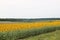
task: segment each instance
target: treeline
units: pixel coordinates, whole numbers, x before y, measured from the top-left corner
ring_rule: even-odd
[[[5,18],[7,19],[0,18],[0,21],[7,21],[18,22],[30,22],[39,21],[43,21],[54,20],[60,20],[60,18],[40,18],[28,19],[19,19],[9,18]]]

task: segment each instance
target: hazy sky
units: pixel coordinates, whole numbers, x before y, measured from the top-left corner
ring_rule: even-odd
[[[56,18],[56,17],[60,18],[60,0],[0,0],[0,18],[48,18],[46,17],[50,18],[52,17]]]

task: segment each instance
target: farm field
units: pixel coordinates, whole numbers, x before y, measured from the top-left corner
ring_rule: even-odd
[[[36,36],[28,37],[30,38],[21,39],[24,40],[60,40],[60,30],[56,30],[56,31],[48,33],[42,34]]]
[[[60,26],[60,20],[56,20],[54,21],[48,21],[36,22],[20,22],[22,23],[18,22],[11,22],[13,23],[9,22],[11,23],[7,22],[5,23],[0,23],[0,32],[7,31],[20,30],[32,29],[33,27],[33,29],[36,28],[40,28],[49,27],[53,27]]]
[[[5,22],[0,20],[1,21],[0,24],[0,40],[59,40],[60,38],[60,20],[45,20],[35,21],[37,20],[33,21],[29,21],[31,22],[27,21],[23,22],[17,21],[18,22],[14,21],[15,22],[9,21],[5,21]]]

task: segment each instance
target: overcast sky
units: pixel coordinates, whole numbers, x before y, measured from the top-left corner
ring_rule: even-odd
[[[60,0],[0,0],[0,18],[60,18]]]

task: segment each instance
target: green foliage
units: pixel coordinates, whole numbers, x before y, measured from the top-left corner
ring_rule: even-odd
[[[23,40],[60,40],[60,30],[56,30],[56,31],[43,34],[35,36],[32,36],[28,38],[22,39]]]
[[[28,38],[29,37],[38,35],[47,33],[56,31],[58,28],[60,28],[60,27],[45,27],[45,28],[32,29],[26,30],[18,30],[5,32],[0,32],[0,40],[12,40],[21,39]]]
[[[0,17],[0,21],[5,21],[16,22],[31,22],[42,21],[51,21],[52,19],[52,21],[56,20],[60,20],[60,18],[42,18],[36,19],[38,18],[34,19],[21,19],[11,18],[1,19]]]

